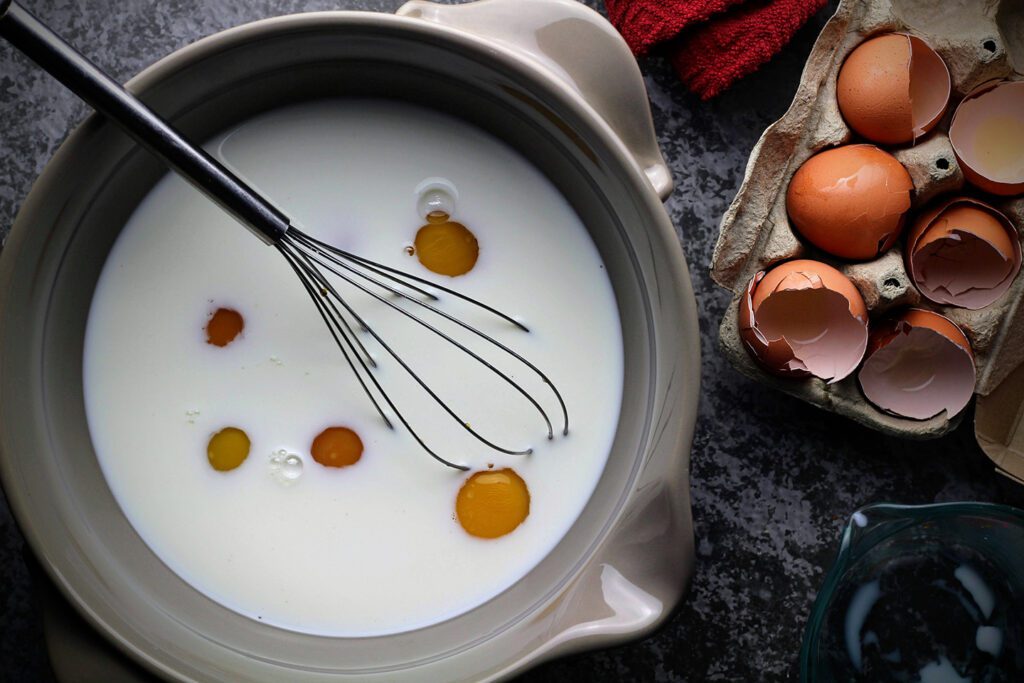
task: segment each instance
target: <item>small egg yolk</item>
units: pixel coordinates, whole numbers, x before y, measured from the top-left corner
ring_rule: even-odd
[[[237,468],[248,456],[250,449],[250,440],[243,430],[233,427],[226,427],[212,436],[208,444],[207,454],[210,465],[217,471],[227,471]]]
[[[477,537],[491,539],[506,535],[518,527],[529,514],[530,496],[526,483],[514,470],[507,468],[495,471],[479,471],[468,478],[458,493],[456,501],[456,513],[459,522],[466,532]]]
[[[312,443],[311,453],[314,460],[324,466],[341,468],[352,465],[359,461],[363,452],[364,446],[357,433],[347,427],[329,427],[319,434]]]
[[[471,271],[477,261],[479,253],[478,241],[471,231],[459,223],[450,221],[447,213],[437,211],[427,215],[428,224],[421,227],[416,235],[414,243],[414,252],[423,266],[435,273],[455,277]]]
[[[244,320],[241,314],[235,310],[227,308],[218,308],[213,314],[206,325],[207,343],[220,347],[223,347],[232,342],[242,331],[244,327]]]

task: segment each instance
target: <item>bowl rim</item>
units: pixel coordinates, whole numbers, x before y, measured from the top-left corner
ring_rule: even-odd
[[[560,105],[589,121],[591,133],[598,136],[628,177],[633,198],[642,203],[640,210],[650,215],[658,233],[651,238],[666,246],[663,257],[684,308],[676,313],[686,322],[687,343],[678,344],[675,353],[681,366],[693,371],[687,382],[678,382],[664,390],[673,402],[683,407],[674,424],[664,435],[682,473],[687,477],[689,452],[696,415],[700,367],[696,303],[676,232],[642,169],[610,127],[578,93],[540,67],[521,57],[514,50],[461,30],[416,19],[375,12],[357,11],[329,11],[288,15],[260,20],[212,34],[165,56],[128,81],[125,88],[140,94],[169,78],[182,69],[220,51],[270,35],[308,27],[320,29],[330,26],[398,27],[423,37],[436,38],[491,57],[547,94],[558,99]],[[157,674],[178,676],[182,674],[166,668],[162,662],[128,640],[89,607],[45,550],[48,544],[30,520],[28,493],[10,485],[5,489],[20,528],[49,576],[72,605],[95,627],[122,650]],[[0,282],[7,282],[35,203],[46,200],[41,196],[67,158],[77,155],[76,144],[104,119],[98,114],[91,114],[60,146],[34,184],[15,221],[5,250],[9,257],[0,260]],[[629,509],[637,489],[626,491],[581,565],[572,571],[577,576],[596,556]],[[685,570],[666,609],[645,627],[625,632],[606,634],[600,645],[616,643],[638,637],[658,627],[669,615],[683,594],[690,570]],[[493,677],[503,677],[578,647],[567,642],[550,648],[539,647],[493,672]],[[0,452],[0,473],[4,482],[17,482],[15,459]],[[0,319],[4,314],[8,297],[6,290],[0,296]],[[647,463],[640,463],[632,483],[638,483]],[[686,485],[686,513],[689,517],[688,482]]]

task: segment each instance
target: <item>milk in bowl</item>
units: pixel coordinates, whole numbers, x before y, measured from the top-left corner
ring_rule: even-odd
[[[622,335],[614,294],[596,246],[569,204],[537,169],[498,139],[454,117],[408,104],[384,100],[335,99],[304,103],[262,114],[208,142],[207,149],[290,215],[304,232],[347,251],[458,291],[516,317],[529,332],[443,293],[437,305],[521,354],[546,373],[565,400],[570,430],[564,435],[561,409],[549,385],[521,364],[441,320],[437,324],[511,376],[535,396],[555,426],[552,440],[537,409],[482,365],[393,309],[411,307],[393,296],[378,300],[342,283],[337,289],[375,331],[459,415],[491,441],[528,455],[504,454],[477,441],[445,412],[371,335],[355,330],[377,367],[371,371],[415,432],[442,457],[469,470],[452,469],[431,458],[385,404],[392,430],[377,413],[289,264],[178,177],[167,174],[134,211],[108,257],[95,292],[86,331],[83,384],[90,432],[106,480],[132,526],[167,566],[210,599],[261,623],[310,634],[352,637],[398,633],[444,621],[484,603],[522,579],[565,535],[590,497],[607,460],[619,417],[623,377]]]

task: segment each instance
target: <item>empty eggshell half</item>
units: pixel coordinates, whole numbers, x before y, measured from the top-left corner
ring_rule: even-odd
[[[976,373],[973,353],[966,337],[957,325],[942,315],[921,309],[910,309],[899,316],[883,321],[872,330],[864,364],[858,374],[858,380],[866,398],[883,412],[915,419],[929,419],[943,412],[950,418],[961,411],[969,402],[974,392]]]
[[[996,301],[1010,286],[1021,268],[1021,246],[1016,232],[1010,220],[998,210],[978,200],[962,197],[945,201],[923,213],[914,223],[907,240],[907,270],[920,292],[931,301],[972,309],[982,308]]]
[[[866,41],[853,50],[839,70],[836,93],[839,107],[845,121],[858,134],[872,141],[887,144],[901,144],[914,141],[927,133],[941,120],[948,104],[951,91],[951,78],[947,67],[941,57],[923,40],[915,36],[894,33],[880,36]]]
[[[904,226],[906,214],[910,207],[913,182],[907,170],[890,154],[873,145],[857,144],[828,149],[813,156],[803,163],[794,175],[787,190],[786,208],[793,226],[797,232],[817,247],[833,255],[852,260],[871,260],[892,247],[897,241]]]
[[[753,358],[768,370],[780,376],[793,377],[815,376],[831,383],[839,381],[852,373],[862,359],[868,340],[867,311],[860,293],[847,277],[831,266],[813,260],[797,260],[781,264],[766,273],[761,271],[751,279],[739,308],[739,332],[746,348]]]
[[[949,132],[950,143],[967,180],[981,189],[994,194],[1006,196],[1024,193],[1024,81],[1001,81],[984,84],[965,97],[954,113]]]

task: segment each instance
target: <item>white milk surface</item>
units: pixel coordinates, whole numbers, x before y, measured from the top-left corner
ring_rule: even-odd
[[[258,117],[206,146],[281,207],[307,232],[356,253],[448,285],[519,317],[532,328],[528,334],[446,296],[439,305],[505,341],[548,373],[569,404],[570,435],[562,438],[560,412],[551,394],[535,375],[487,351],[541,400],[555,424],[556,439],[548,442],[542,419],[519,395],[464,356],[376,301],[351,295],[361,315],[475,427],[502,444],[535,447],[532,456],[504,456],[471,439],[404,377],[398,365],[365,333],[360,335],[381,365],[375,373],[416,429],[443,455],[474,469],[514,467],[531,492],[530,515],[515,532],[493,541],[470,537],[454,518],[455,495],[468,475],[433,461],[400,426],[389,432],[364,395],[295,275],[282,258],[173,174],[164,178],[133,214],[106,262],[90,311],[85,348],[85,405],[93,441],[107,482],[134,527],[166,565],[201,592],[238,613],[287,629],[330,636],[360,636],[404,631],[442,621],[478,606],[519,580],[559,542],[586,504],[605,465],[619,414],[623,370],[621,333],[612,289],[596,248],[568,203],[533,166],[500,141],[458,120],[412,106],[381,101],[339,100],[297,105]],[[459,193],[453,217],[475,233],[482,249],[475,269],[457,279],[432,274],[404,251],[424,221],[417,209],[417,186],[431,176],[447,179]],[[332,425],[353,427],[366,445],[361,461],[349,468],[326,469],[310,457],[310,443],[322,429]],[[227,425],[245,430],[253,445],[247,460],[236,470],[217,473],[206,461],[209,436]],[[205,344],[204,325],[217,306],[235,307],[246,319],[244,335],[224,349]],[[272,476],[271,455],[282,449],[303,459],[302,475],[289,485]]]

